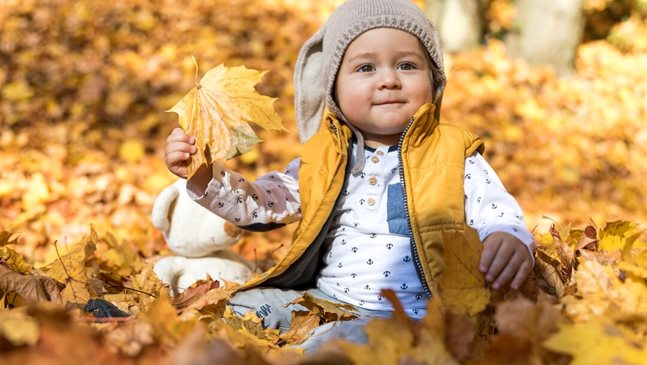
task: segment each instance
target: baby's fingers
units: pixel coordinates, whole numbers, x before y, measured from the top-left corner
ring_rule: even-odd
[[[523,257],[515,253],[507,262],[504,266],[501,271],[496,278],[492,286],[495,290],[501,290],[506,289],[511,282],[516,276],[520,268],[523,261]]]
[[[489,269],[503,241],[496,239],[494,235],[489,235],[486,239],[484,243],[484,247],[479,264],[479,269],[482,273],[486,273]]]
[[[520,288],[522,286],[531,270],[532,265],[530,261],[524,260],[524,261],[519,269],[516,274],[512,282],[511,287],[512,289],[516,290]]]
[[[179,128],[175,128],[168,137],[166,142],[169,144],[175,142],[182,142],[192,144],[196,143],[195,142],[195,138],[185,133],[183,129]]]

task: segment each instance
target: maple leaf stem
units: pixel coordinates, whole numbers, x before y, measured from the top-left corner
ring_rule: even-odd
[[[253,272],[257,272],[256,271],[258,268],[258,264],[257,249],[255,248],[253,249],[254,255],[254,267]]]
[[[70,281],[76,281],[69,273],[60,255],[57,245],[57,240],[55,240],[54,243],[55,250],[58,258],[61,263],[62,266],[64,271],[65,271],[66,275]],[[79,300],[72,285],[70,285],[70,289],[75,300]]]
[[[192,58],[192,59],[194,63],[195,67],[195,82],[196,86],[199,86],[198,75],[198,64],[196,59],[193,55]]]
[[[106,286],[114,288],[116,288],[138,292],[142,294],[144,294],[154,298],[157,298],[154,294],[143,291],[136,289],[124,286],[117,285],[111,284],[106,284]]]

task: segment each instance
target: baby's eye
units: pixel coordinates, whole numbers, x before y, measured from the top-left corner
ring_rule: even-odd
[[[398,65],[398,69],[401,70],[412,70],[416,69],[415,65],[414,65],[410,63],[402,63]]]
[[[359,72],[369,72],[374,71],[374,69],[372,65],[362,65],[356,70]]]

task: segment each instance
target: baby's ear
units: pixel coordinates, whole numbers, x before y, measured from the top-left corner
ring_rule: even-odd
[[[319,126],[322,118],[326,100],[325,92],[326,88],[324,77],[323,39],[325,32],[325,24],[308,40],[304,44],[301,49],[297,59],[294,75],[295,97],[295,110],[299,135],[302,144],[309,139],[319,130]]]

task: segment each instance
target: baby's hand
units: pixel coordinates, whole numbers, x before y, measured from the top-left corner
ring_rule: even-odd
[[[196,153],[197,149],[195,145],[195,138],[186,134],[181,128],[175,128],[170,134],[167,139],[165,149],[165,162],[168,169],[174,174],[182,178],[186,178],[188,171],[187,172],[188,161],[191,155]]]
[[[504,232],[494,232],[486,237],[483,243],[484,247],[479,266],[480,271],[484,273],[486,281],[492,284],[492,288],[499,290],[505,289],[509,286],[516,291],[524,282],[532,268],[532,258],[528,249],[519,239],[512,235]]]

